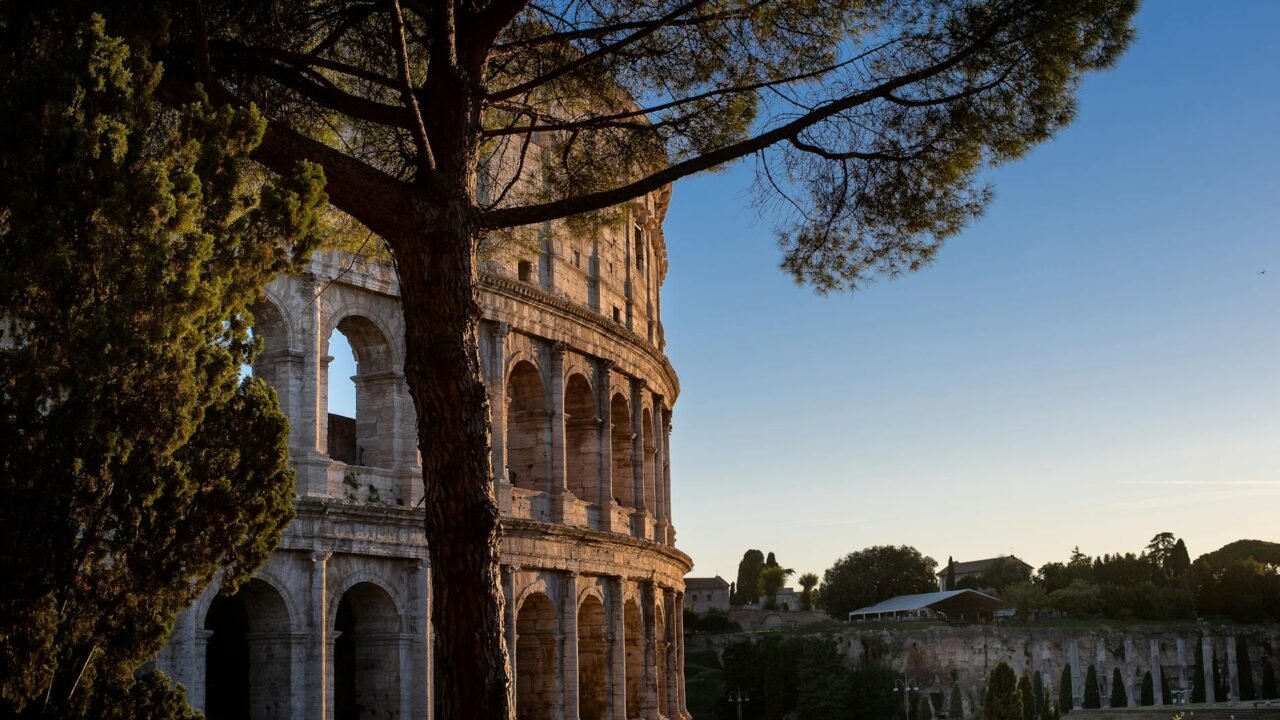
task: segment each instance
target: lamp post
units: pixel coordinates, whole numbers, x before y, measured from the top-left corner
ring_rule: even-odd
[[[731,692],[727,701],[736,704],[736,712],[737,720],[742,720],[742,703],[748,702],[750,701],[746,693],[739,688]]]
[[[911,684],[906,678],[895,681],[895,692],[902,692],[904,699],[904,720],[909,720],[910,716],[910,692],[919,692],[919,687]]]

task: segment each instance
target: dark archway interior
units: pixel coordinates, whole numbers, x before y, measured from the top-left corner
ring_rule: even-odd
[[[205,714],[208,720],[244,720],[250,716],[250,681],[249,620],[243,597],[219,595],[213,600],[205,620],[205,629],[212,632],[206,648],[206,693]]]

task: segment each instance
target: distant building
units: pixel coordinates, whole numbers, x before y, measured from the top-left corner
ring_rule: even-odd
[[[704,613],[711,609],[715,609],[727,612],[729,608],[730,584],[718,575],[711,578],[703,578],[685,577],[685,607],[697,613]]]
[[[1011,560],[1025,567],[1028,574],[1034,567],[1011,555],[978,560],[951,563],[954,570],[954,581],[957,585],[967,578],[977,579],[985,573],[992,566],[1002,561]],[[941,592],[947,590],[948,567],[944,566],[937,574],[938,588]]]
[[[1001,600],[984,593],[967,589],[898,596],[867,607],[851,611],[848,616],[849,621],[908,620],[941,619],[953,622],[973,622],[992,619],[1001,606]]]

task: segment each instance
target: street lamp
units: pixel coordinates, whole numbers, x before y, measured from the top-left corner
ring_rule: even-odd
[[[919,687],[915,685],[910,684],[906,678],[895,681],[895,692],[902,692],[904,699],[904,718],[909,720],[910,716],[910,692],[919,692]]]
[[[737,720],[742,720],[742,703],[748,702],[750,701],[746,693],[739,688],[732,691],[729,695],[728,702],[736,703]]]

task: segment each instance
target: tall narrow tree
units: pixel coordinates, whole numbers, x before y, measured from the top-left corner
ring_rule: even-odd
[[[1018,687],[1018,681],[1012,668],[1006,662],[1001,662],[993,670],[988,679],[981,712],[982,720],[1023,720],[1023,703]]]
[[[1099,687],[1099,680],[1095,666],[1090,664],[1087,671],[1083,696],[1082,701],[1082,708],[1087,709],[1097,709],[1101,707],[1101,695]]]
[[[1111,684],[1111,689],[1109,699],[1109,707],[1114,708],[1128,707],[1128,695],[1120,668],[1118,667],[1113,669],[1113,674]]]
[[[1059,686],[1058,706],[1063,713],[1069,713],[1074,707],[1071,666],[1068,662],[1063,668],[1060,679]]]

